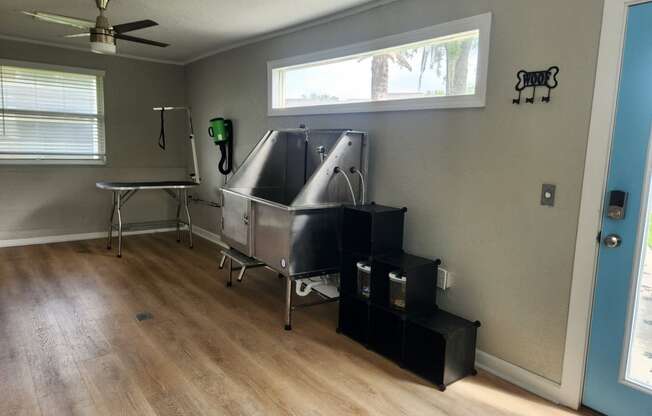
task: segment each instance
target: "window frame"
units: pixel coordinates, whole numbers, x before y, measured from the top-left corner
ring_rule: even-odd
[[[98,159],[89,159],[79,158],[69,159],[44,157],[40,157],[36,155],[32,158],[27,157],[23,158],[0,158],[0,165],[98,165],[103,166],[107,164],[106,139],[106,127],[104,82],[106,71],[97,69],[66,66],[27,61],[13,60],[0,58],[0,66],[10,66],[30,69],[45,70],[76,74],[89,75],[97,77],[97,83],[96,88],[97,94],[98,118],[101,122],[97,129],[101,129],[103,140],[104,155]]]
[[[267,62],[268,116],[279,116],[333,114],[392,111],[435,109],[470,108],[484,107],[486,103],[486,90],[491,32],[492,12],[447,22],[412,31],[336,48]],[[282,108],[274,108],[275,90],[282,81],[275,76],[275,69],[339,59],[358,54],[400,46],[475,30],[479,30],[478,55],[475,94],[471,95],[401,99],[377,101]]]

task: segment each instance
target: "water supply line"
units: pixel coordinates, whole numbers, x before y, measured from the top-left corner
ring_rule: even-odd
[[[195,197],[192,195],[188,195],[188,200],[192,203],[198,204],[199,205],[203,205],[211,207],[220,208],[223,206],[221,203],[208,200],[200,199],[202,198]]]
[[[325,146],[321,145],[323,146],[318,146],[316,151],[319,155],[320,159],[320,164],[324,164],[323,163],[328,155],[327,156],[327,152]]]
[[[346,181],[350,191],[354,207],[355,206],[357,206],[357,203],[354,191],[353,190],[350,180],[347,175],[343,170],[338,167],[334,167],[334,172],[338,174],[342,174]]]
[[[364,205],[366,202],[365,196],[366,192],[366,186],[364,176],[362,172],[358,169],[355,167],[351,167],[350,170],[351,173],[356,173],[359,175],[361,182],[361,205]]]

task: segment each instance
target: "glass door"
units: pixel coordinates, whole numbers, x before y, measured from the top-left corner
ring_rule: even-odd
[[[652,232],[651,228],[652,214],[651,192],[652,180],[652,147],[650,143],[652,120],[652,3],[643,3],[629,7],[618,101],[605,200],[603,225],[600,237],[600,246],[583,397],[583,404],[610,416],[652,416]]]

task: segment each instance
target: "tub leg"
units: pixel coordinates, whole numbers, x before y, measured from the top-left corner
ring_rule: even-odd
[[[181,195],[183,196],[183,204],[187,220],[188,231],[189,243],[189,247],[192,248],[194,247],[193,243],[192,228],[192,221],[188,203],[188,194],[187,190],[184,190]]]
[[[233,262],[232,258],[230,258],[229,256],[228,261],[228,278],[226,286],[231,288],[232,284],[233,264]]]
[[[285,330],[289,331],[293,328],[291,326],[292,316],[292,296],[293,282],[290,277],[286,277],[286,295],[285,318]]]

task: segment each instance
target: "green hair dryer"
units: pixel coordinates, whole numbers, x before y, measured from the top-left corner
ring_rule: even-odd
[[[221,157],[218,166],[219,171],[224,175],[227,175],[232,172],[233,168],[233,122],[230,120],[219,117],[210,120],[210,126],[208,129],[209,136],[213,139],[214,143],[220,147]]]

